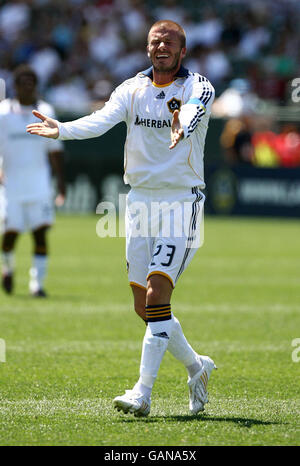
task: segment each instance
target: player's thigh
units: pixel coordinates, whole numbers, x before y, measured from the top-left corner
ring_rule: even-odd
[[[151,244],[153,240],[138,227],[141,223],[141,212],[147,211],[147,198],[131,190],[127,196],[126,213],[125,217],[126,233],[126,256],[129,284],[146,289],[147,283],[146,276],[147,278],[149,260],[151,259]]]
[[[169,304],[171,301],[171,297],[173,290],[173,285],[170,280],[170,279],[163,275],[154,273],[149,277],[147,281],[147,285],[146,304],[151,306],[152,305],[156,305]]]
[[[150,248],[149,243],[150,239],[138,236],[137,237],[129,236],[126,240],[126,255],[128,278],[130,285],[134,285],[146,289],[147,285],[147,280],[148,268],[150,257]]]
[[[199,241],[197,233],[191,229],[188,233],[183,232],[182,236],[156,237],[153,247],[153,251],[151,260],[149,264],[147,278],[148,279],[153,275],[161,275],[168,278],[174,289],[176,283],[180,276],[187,267],[201,246],[201,242]],[[201,229],[201,225],[199,223],[195,223],[197,230]]]
[[[148,281],[153,275],[161,275],[169,280],[173,288],[174,288],[184,262],[188,252],[187,243],[185,238],[157,238],[154,245],[152,258],[149,264],[147,276]]]
[[[32,231],[40,229],[42,227],[49,227],[53,224],[54,220],[54,209],[52,201],[49,199],[44,199],[31,202],[26,204],[26,209],[25,211],[27,228]]]

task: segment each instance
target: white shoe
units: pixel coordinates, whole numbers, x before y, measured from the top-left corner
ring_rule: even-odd
[[[207,386],[209,378],[213,369],[217,369],[214,363],[214,361],[207,356],[198,355],[199,362],[202,362],[202,367],[193,377],[188,379],[189,393],[189,407],[191,414],[196,414],[201,411],[204,411],[204,406],[208,401],[208,397]]]
[[[125,394],[121,396],[117,396],[113,401],[114,409],[115,407],[118,411],[122,410],[125,413],[133,413],[135,417],[147,416],[150,412],[151,400],[145,396],[144,396],[139,393],[135,392],[132,390],[126,390]]]

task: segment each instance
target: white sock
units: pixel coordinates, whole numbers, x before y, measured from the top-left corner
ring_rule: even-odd
[[[151,398],[152,387],[148,387],[141,382],[141,378],[140,377],[138,381],[135,385],[133,389],[133,391],[141,394],[142,395],[146,396],[147,398]]]
[[[13,251],[9,252],[2,252],[2,270],[3,274],[8,275],[12,274],[14,270],[15,266],[15,255]]]
[[[176,317],[172,317],[174,318],[174,323],[171,336],[169,340],[168,349],[173,356],[177,359],[184,364],[188,371],[190,378],[201,369],[201,364],[197,357],[197,353],[193,349],[186,339],[183,333],[180,323]]]
[[[171,314],[171,319],[155,322],[148,322],[147,328],[144,336],[140,368],[140,377],[138,382],[135,387],[141,391],[144,390],[143,386],[148,388],[147,392],[148,392],[147,396],[150,396],[160,365],[168,345],[170,336],[172,332],[173,322],[173,317]]]
[[[45,277],[46,277],[48,265],[48,256],[46,255],[39,255],[35,254],[33,257],[32,263],[32,267],[30,270],[30,286],[32,291],[36,291],[39,289],[43,289]]]
[[[186,368],[188,372],[190,378],[191,378],[201,369],[202,365],[203,364],[198,361],[189,366],[186,366]]]

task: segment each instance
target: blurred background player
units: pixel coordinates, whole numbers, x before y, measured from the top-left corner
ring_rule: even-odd
[[[48,112],[54,116],[54,112],[51,106],[37,97],[38,80],[35,72],[27,65],[21,65],[15,69],[14,80],[16,94],[15,98],[6,99],[0,103],[0,156],[2,160],[2,168],[1,179],[4,186],[4,203],[5,207],[4,222],[4,230],[1,247],[2,253],[2,287],[6,293],[13,293],[15,261],[14,252],[17,238],[20,233],[28,230],[32,232],[33,242],[33,250],[32,265],[30,272],[29,290],[32,295],[38,297],[45,297],[44,282],[47,271],[48,259],[47,230],[53,224],[54,212],[52,193],[51,168],[56,175],[59,195],[55,199],[56,205],[63,205],[65,194],[65,188],[62,167],[62,152],[63,146],[60,141],[35,138],[26,133],[25,125],[34,120],[32,109],[37,107],[42,111]]]

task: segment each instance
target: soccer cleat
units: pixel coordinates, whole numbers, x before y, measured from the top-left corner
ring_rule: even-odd
[[[2,287],[4,291],[8,294],[11,294],[13,290],[13,275],[12,273],[8,274],[4,274],[3,272],[2,279]]]
[[[148,415],[150,411],[151,400],[145,396],[144,396],[139,393],[135,392],[132,390],[126,390],[124,395],[116,397],[113,401],[114,408],[120,411],[122,410],[125,414],[129,413],[133,413],[137,417],[144,417]]]
[[[31,292],[31,294],[33,297],[46,298],[47,296],[46,292],[42,289],[39,289],[33,292]]]
[[[38,281],[33,277],[32,276],[29,282],[29,291],[32,297],[44,298],[48,296],[47,295],[45,291],[41,288],[40,287]],[[32,273],[30,270],[30,274]]]
[[[204,411],[204,407],[207,402],[208,404],[208,397],[207,386],[209,378],[213,369],[217,369],[214,363],[214,361],[207,356],[198,355],[198,359],[202,364],[201,368],[193,377],[188,379],[189,393],[189,407],[191,414],[196,414],[201,411]]]

